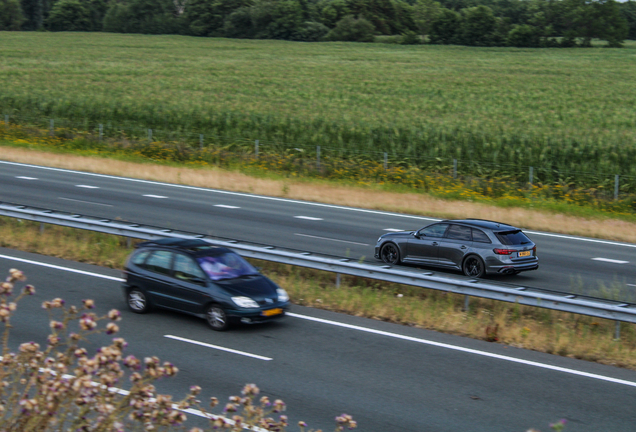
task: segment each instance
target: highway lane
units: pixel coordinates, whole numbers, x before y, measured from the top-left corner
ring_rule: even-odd
[[[237,393],[244,383],[257,383],[267,396],[285,399],[292,424],[301,419],[318,429],[333,430],[332,417],[344,412],[354,415],[363,431],[515,431],[536,427],[546,431],[549,422],[565,417],[578,432],[609,430],[617,432],[633,430],[636,423],[636,372],[418,329],[296,306],[284,321],[258,326],[241,326],[224,333],[212,332],[202,320],[175,313],[159,311],[137,316],[126,309],[119,289],[119,271],[0,248],[0,275],[13,267],[24,270],[38,294],[19,305],[11,338],[12,347],[29,340],[43,342],[48,332],[48,318],[39,306],[44,299],[62,297],[70,304],[80,304],[83,298],[94,298],[99,314],[116,307],[122,311],[121,334],[129,343],[126,353],[142,357],[156,355],[177,365],[181,371],[175,379],[157,382],[158,390],[180,396],[193,384],[203,386],[205,397],[213,395],[222,399]],[[174,336],[235,351],[230,352],[165,337]],[[93,350],[111,339],[103,334],[89,348]],[[245,354],[261,356],[272,360],[250,357]],[[29,262],[14,261],[11,257],[25,259]],[[81,270],[88,274],[75,273],[68,270]],[[42,263],[59,267],[42,267]]]
[[[378,236],[388,230],[416,229],[435,220],[426,217],[330,205],[154,182],[9,163],[0,161],[0,200],[102,217],[115,218],[170,228],[181,229],[207,234],[360,259],[373,260],[373,247]],[[508,277],[498,276],[490,279],[508,283],[595,295],[601,287],[617,289],[622,300],[634,299],[636,287],[636,245],[530,232],[530,236],[537,243],[541,270]],[[445,273],[450,277],[463,277],[454,273]]]

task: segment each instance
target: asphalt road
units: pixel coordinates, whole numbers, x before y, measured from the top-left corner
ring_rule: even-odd
[[[118,218],[134,222],[219,236],[326,254],[373,260],[373,248],[378,236],[391,230],[415,229],[433,222],[433,218],[316,203],[124,178],[0,161],[0,201],[4,201],[107,218]],[[514,276],[495,276],[490,279],[501,282],[582,294],[599,295],[599,290],[611,290],[618,299],[636,301],[636,244],[632,244],[530,231],[526,231],[537,245],[541,269]],[[447,273],[447,277],[464,277],[456,273]]]
[[[210,330],[203,320],[171,312],[158,311],[145,315],[136,315],[127,310],[121,294],[118,271],[59,259],[0,248],[0,276],[13,266],[24,271],[38,292],[19,305],[10,341],[13,348],[22,342],[33,340],[43,343],[48,332],[48,318],[40,306],[43,300],[61,297],[69,304],[80,305],[83,298],[95,299],[98,314],[116,308],[122,311],[121,334],[129,343],[126,353],[141,357],[156,355],[179,366],[180,372],[176,378],[157,382],[158,391],[182,396],[193,383],[204,388],[203,397],[216,396],[223,402],[229,395],[237,394],[245,383],[256,383],[269,398],[282,398],[287,404],[292,425],[303,419],[312,427],[333,430],[333,418],[343,412],[354,415],[362,431],[456,431],[461,430],[497,432],[524,431],[531,427],[548,430],[548,423],[565,417],[576,432],[633,431],[636,427],[636,372],[439,333],[297,306],[282,321],[256,326],[240,326],[222,334]],[[111,338],[103,335],[87,347],[91,352]]]

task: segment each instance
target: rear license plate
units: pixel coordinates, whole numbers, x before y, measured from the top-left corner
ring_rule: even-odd
[[[524,257],[531,256],[531,251],[522,251],[520,252],[519,252],[518,256],[520,257]]]
[[[274,309],[266,310],[261,312],[261,315],[264,316],[272,316],[280,314],[284,313],[282,312],[284,311],[280,308],[276,308]]]

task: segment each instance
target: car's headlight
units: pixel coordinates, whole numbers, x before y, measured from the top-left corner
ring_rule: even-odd
[[[256,301],[248,297],[242,296],[238,296],[236,297],[232,297],[232,301],[237,305],[240,307],[245,308],[258,308],[259,306]]]
[[[382,236],[380,236],[377,241],[378,244],[382,239]]]
[[[282,288],[278,288],[277,290],[278,300],[281,302],[285,302],[289,301],[289,296],[287,292],[283,289]]]

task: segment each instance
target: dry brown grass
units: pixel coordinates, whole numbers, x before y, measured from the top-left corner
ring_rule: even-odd
[[[458,218],[469,217],[503,221],[528,229],[631,242],[636,242],[636,223],[613,219],[591,219],[519,208],[504,208],[478,203],[437,199],[423,194],[386,192],[371,188],[336,185],[324,182],[309,182],[255,178],[244,174],[213,168],[181,168],[149,163],[135,163],[110,159],[62,154],[7,147],[2,147],[2,159],[10,161],[137,178],[196,186],[305,200],[333,204],[445,218]]]

